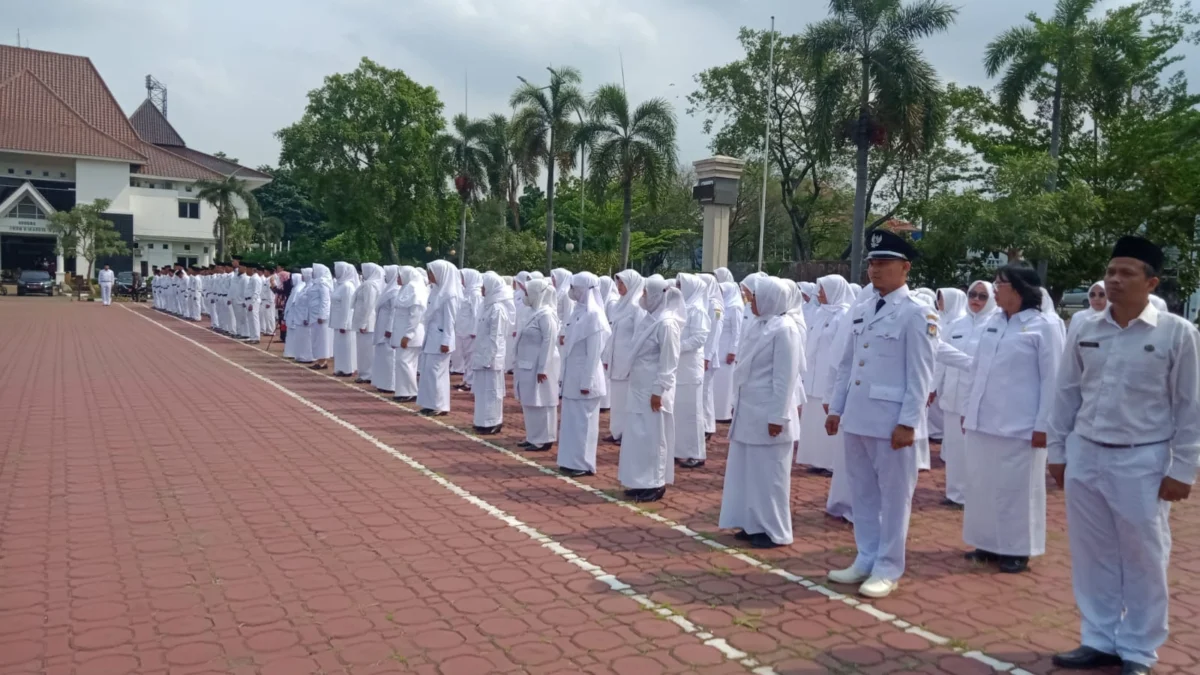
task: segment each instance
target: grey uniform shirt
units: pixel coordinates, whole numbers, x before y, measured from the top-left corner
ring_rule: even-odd
[[[1070,432],[1098,444],[1130,447],[1165,442],[1170,444],[1172,460],[1167,476],[1188,484],[1195,482],[1200,446],[1200,335],[1195,327],[1181,317],[1159,311],[1149,304],[1124,330],[1111,318],[1111,307],[1086,319],[1067,346],[1061,363],[1048,443],[1049,464],[1066,463],[1065,441]]]

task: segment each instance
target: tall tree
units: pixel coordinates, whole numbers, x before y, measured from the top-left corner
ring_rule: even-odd
[[[488,183],[487,169],[488,159],[484,141],[487,130],[486,122],[478,120],[469,120],[465,114],[456,114],[451,123],[451,131],[442,140],[451,156],[451,161],[454,168],[454,185],[460,201],[459,218],[459,230],[458,263],[460,268],[465,267],[467,215],[468,205],[486,191]]]
[[[674,169],[676,161],[676,119],[670,104],[664,98],[652,98],[631,110],[624,88],[614,83],[598,88],[589,104],[590,119],[582,123],[576,132],[576,144],[590,149],[590,179],[596,193],[601,193],[614,181],[618,184],[623,200],[623,212],[620,257],[622,268],[629,264],[633,190],[635,181],[640,180],[645,186],[651,203],[656,202],[661,184]]]
[[[289,240],[304,237],[316,238],[320,236],[320,227],[327,217],[314,206],[306,188],[297,181],[292,171],[286,169],[261,166],[257,169],[272,176],[272,181],[254,192],[264,219],[274,217],[282,221],[284,226],[280,238]]]
[[[587,104],[579,86],[582,77],[577,69],[568,66],[559,68],[549,68],[550,84],[540,88],[526,81],[511,97],[510,103],[517,111],[513,120],[514,131],[518,139],[518,146],[525,157],[536,158],[545,167],[547,174],[546,248],[547,272],[553,267],[554,235],[554,194],[556,169],[568,170],[573,165],[572,138],[575,127],[571,117]]]
[[[832,134],[845,113],[851,112],[850,137],[856,150],[856,185],[851,247],[852,277],[860,279],[863,260],[862,252],[867,206],[870,147],[886,143],[889,134],[905,133],[910,142],[917,142],[933,133],[929,127],[935,118],[930,113],[940,94],[936,73],[917,46],[916,40],[947,30],[954,20],[958,9],[937,0],[921,0],[902,6],[899,0],[830,0],[830,17],[809,27],[802,39],[802,46],[816,67],[824,73],[818,101],[818,125]],[[847,88],[855,91],[853,111],[846,111],[842,106]]]
[[[378,250],[387,264],[399,262],[401,239],[406,247],[423,249],[438,216],[439,198],[452,168],[442,165],[437,154],[437,139],[446,125],[436,90],[413,81],[403,71],[390,69],[364,58],[354,72],[327,76],[322,87],[310,92],[304,115],[298,122],[276,133],[282,142],[281,161],[309,191],[315,206],[327,215],[334,229],[364,251]]]
[[[513,220],[513,228],[517,231],[521,230],[520,198],[520,188],[528,183],[537,175],[537,162],[520,151],[512,123],[503,115],[495,112],[486,121],[482,141],[486,152],[488,184],[490,196],[505,202]]]
[[[58,211],[49,217],[48,229],[57,235],[56,253],[69,257],[77,254],[87,260],[86,279],[91,280],[93,265],[97,258],[125,254],[128,249],[113,225],[104,215],[112,202],[105,199],[98,199],[90,204],[78,204],[70,211]]]
[[[238,219],[238,202],[242,203],[253,221],[259,220],[260,215],[257,201],[245,181],[240,180],[233,174],[221,180],[202,180],[196,182],[197,198],[213,206],[218,211],[214,223],[214,237],[217,241],[216,252],[218,259],[223,259],[227,248],[230,229]]]

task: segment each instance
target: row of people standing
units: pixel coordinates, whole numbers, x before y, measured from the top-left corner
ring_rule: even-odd
[[[170,268],[154,268],[150,284],[154,308],[187,320],[200,321],[207,316],[212,330],[253,343],[259,343],[262,337],[273,335],[277,329],[276,295],[283,293],[287,274],[277,265],[242,262],[236,258],[202,267],[177,264]]]

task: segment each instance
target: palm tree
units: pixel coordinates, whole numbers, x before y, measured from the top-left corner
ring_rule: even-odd
[[[459,268],[465,267],[466,241],[466,221],[468,204],[486,191],[487,181],[486,167],[488,158],[482,143],[486,130],[486,122],[478,120],[469,120],[466,115],[460,113],[454,117],[451,124],[452,130],[443,140],[450,154],[454,175],[455,187],[460,199],[459,228]]]
[[[230,229],[238,219],[237,206],[238,201],[244,204],[252,220],[259,220],[259,209],[257,201],[245,181],[238,179],[234,173],[221,180],[200,180],[196,182],[197,198],[215,207],[218,213],[214,223],[213,237],[217,240],[216,253],[218,259],[224,259],[227,247]]]
[[[570,116],[586,106],[584,97],[579,88],[581,77],[577,69],[569,67],[548,68],[551,75],[549,86],[539,88],[526,81],[511,97],[510,104],[517,109],[513,119],[513,126],[521,156],[537,160],[547,169],[547,205],[546,226],[547,272],[553,268],[555,175],[557,167],[567,171],[573,165],[572,138],[575,126]]]
[[[537,175],[537,159],[523,155],[518,146],[513,126],[503,114],[494,113],[484,122],[485,128],[482,141],[487,157],[487,174],[490,196],[498,200],[504,201],[512,215],[515,230],[520,232],[520,214],[519,205],[520,187],[530,182]]]
[[[870,145],[884,143],[889,130],[924,127],[930,103],[938,97],[940,90],[935,71],[915,44],[917,40],[946,30],[954,21],[958,9],[937,0],[919,0],[904,6],[897,0],[876,0],[869,2],[854,0],[830,0],[830,17],[809,27],[801,41],[802,47],[813,61],[816,71],[824,74],[818,94],[818,118],[832,136],[838,123],[835,119],[848,87],[855,92],[851,138],[856,146],[856,186],[851,247],[852,277],[857,280],[861,277],[869,170]]]
[[[670,104],[664,98],[654,98],[644,102],[631,112],[625,90],[621,85],[611,84],[599,87],[589,105],[590,120],[581,124],[576,135],[576,144],[590,149],[590,165],[592,186],[595,192],[602,192],[614,179],[619,183],[623,199],[623,213],[621,247],[622,270],[629,265],[633,184],[636,179],[643,180],[652,203],[657,200],[659,186],[676,166],[676,120]]]
[[[1032,13],[1027,17],[1031,25],[1011,27],[987,45],[984,60],[985,70],[990,78],[1005,70],[998,87],[1000,106],[1011,114],[1015,114],[1023,100],[1042,78],[1047,67],[1053,70],[1053,92],[1051,104],[1051,132],[1049,155],[1056,160],[1060,157],[1062,138],[1064,97],[1080,90],[1082,84],[1093,75],[1091,63],[1094,48],[1095,26],[1088,16],[1099,0],[1058,0],[1053,18],[1047,23]],[[1056,168],[1047,177],[1046,186],[1049,191],[1056,190],[1058,173]]]

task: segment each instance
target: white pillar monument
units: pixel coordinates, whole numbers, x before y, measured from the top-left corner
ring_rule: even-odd
[[[693,189],[693,198],[703,206],[702,270],[710,272],[719,267],[727,266],[728,260],[729,230],[732,206],[737,202],[739,180],[745,164],[744,160],[720,155],[694,162],[698,182]]]

